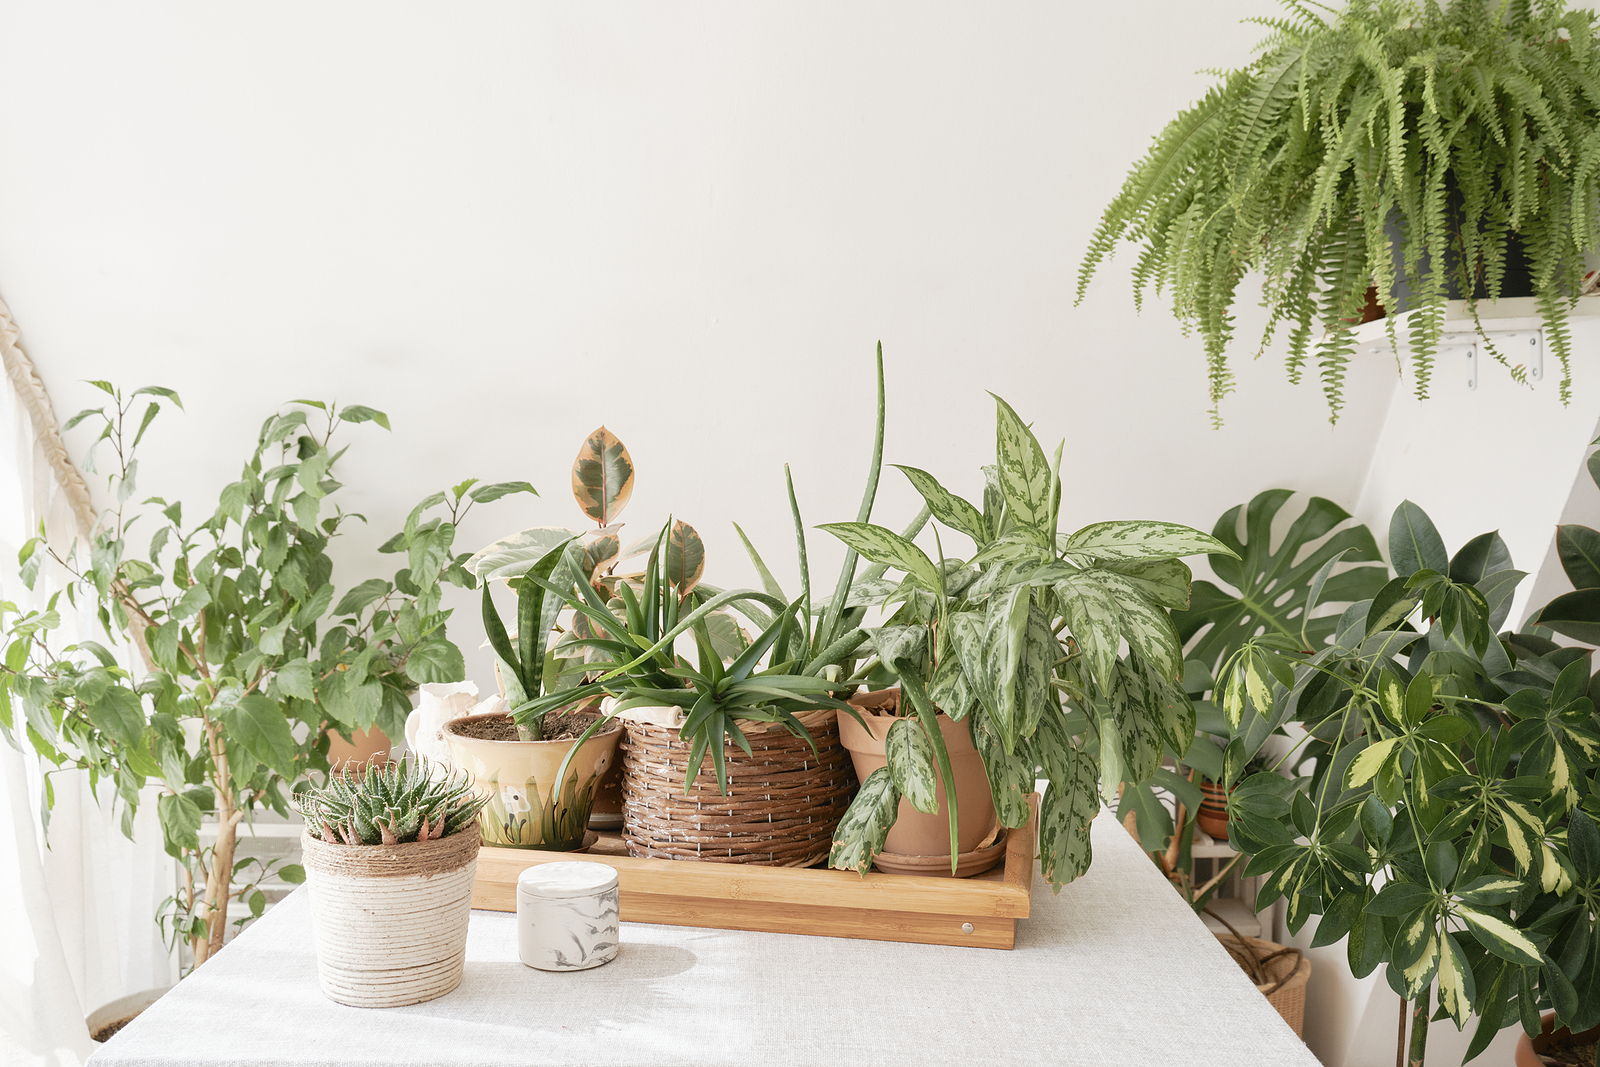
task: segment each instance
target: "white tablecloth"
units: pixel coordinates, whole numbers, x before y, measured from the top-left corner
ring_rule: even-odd
[[[1095,861],[1089,873],[1054,897],[1041,881],[1034,886],[1031,918],[1018,921],[1016,949],[1005,951],[623,923],[621,955],[605,967],[571,974],[527,969],[517,957],[513,914],[477,911],[472,915],[464,983],[447,997],[402,1009],[352,1009],[329,1002],[318,990],[306,890],[298,890],[117,1035],[89,1061],[94,1067],[397,1064],[502,1065],[707,1065],[1004,1064],[1317,1064],[1314,1058],[1108,813],[1094,824]]]

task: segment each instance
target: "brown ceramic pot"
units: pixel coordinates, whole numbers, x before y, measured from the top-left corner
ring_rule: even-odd
[[[1554,1013],[1545,1013],[1542,1018],[1543,1031],[1539,1037],[1530,1038],[1526,1032],[1520,1033],[1513,1057],[1516,1067],[1544,1067],[1540,1055],[1556,1043],[1576,1038],[1575,1044],[1583,1044],[1600,1040],[1600,1026],[1574,1035],[1565,1027],[1554,1029]]]
[[[938,719],[954,773],[958,812],[958,842],[961,853],[969,853],[996,833],[997,821],[991,788],[981,757],[972,742],[968,723],[954,721],[941,714]],[[897,719],[900,691],[893,689],[858,695],[849,701],[860,710],[865,727],[848,714],[839,714],[840,740],[850,752],[858,779],[864,781],[871,772],[886,765],[885,744],[889,728]],[[939,813],[922,813],[902,798],[895,823],[888,833],[884,851],[909,856],[949,856],[949,817],[942,772],[939,776]]]
[[[1229,836],[1227,807],[1228,791],[1218,783],[1203,781],[1201,785],[1203,800],[1196,814],[1196,820],[1201,829],[1217,841],[1226,842]]]

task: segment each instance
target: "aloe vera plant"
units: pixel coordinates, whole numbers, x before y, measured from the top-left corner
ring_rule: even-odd
[[[1088,827],[1104,790],[1110,799],[1125,776],[1141,781],[1155,772],[1165,742],[1183,750],[1194,733],[1194,711],[1179,683],[1183,654],[1167,609],[1188,605],[1190,572],[1180,556],[1233,551],[1214,538],[1185,526],[1153,521],[1101,522],[1068,534],[1058,532],[1063,444],[1050,461],[1032,431],[1006,402],[997,398],[997,464],[984,468],[986,484],[982,508],[948,492],[935,477],[917,468],[902,467],[939,524],[972,540],[974,551],[966,560],[946,557],[935,527],[940,559],[931,558],[908,538],[866,522],[823,525],[862,556],[904,575],[882,602],[892,616],[870,636],[879,660],[897,674],[920,724],[920,733],[896,726],[902,740],[888,749],[889,766],[870,776],[836,833],[832,866],[864,871],[882,846],[902,794],[922,811],[937,811],[935,768],[952,780],[937,712],[968,722],[990,778],[1001,825],[1019,828],[1027,819],[1026,801],[1040,773],[1049,780],[1040,820],[1040,869],[1056,889],[1083,873],[1091,861]],[[952,871],[956,864],[956,802],[950,800]]]
[[[439,839],[472,827],[486,800],[474,797],[470,777],[434,765],[420,756],[385,764],[369,763],[363,776],[332,774],[325,785],[295,793],[292,805],[305,817],[308,827],[330,843],[352,845],[386,845]]]

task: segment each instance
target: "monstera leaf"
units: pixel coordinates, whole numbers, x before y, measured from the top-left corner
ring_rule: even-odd
[[[1312,497],[1274,548],[1270,537],[1274,519],[1293,494],[1289,489],[1272,489],[1255,496],[1245,509],[1245,533],[1242,539],[1237,530],[1241,506],[1230,509],[1217,522],[1212,534],[1239,554],[1240,559],[1214,553],[1209,558],[1213,571],[1231,590],[1203,580],[1193,582],[1190,609],[1171,613],[1181,639],[1186,643],[1205,630],[1188,654],[1214,670],[1222,657],[1262,630],[1299,641],[1313,581],[1324,564],[1344,552],[1349,562],[1382,561],[1377,545],[1368,527],[1359,525],[1331,532],[1350,516],[1343,508],[1321,497]],[[1349,603],[1373,597],[1388,579],[1387,567],[1361,565],[1327,578],[1320,590],[1317,604]],[[1311,648],[1319,648],[1331,637],[1339,617],[1335,615],[1311,620],[1303,629]]]

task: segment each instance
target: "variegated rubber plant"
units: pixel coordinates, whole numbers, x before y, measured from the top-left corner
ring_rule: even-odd
[[[655,537],[621,548],[619,517],[633,490],[634,468],[626,447],[603,427],[588,437],[573,467],[572,486],[580,507],[598,526],[587,538],[560,528],[533,528],[492,544],[465,565],[485,582],[484,619],[514,719],[524,737],[537,740],[540,719],[558,708],[608,695],[617,702],[588,732],[598,731],[613,713],[635,706],[673,706],[686,711],[680,735],[691,743],[690,783],[709,753],[720,788],[727,790],[724,744],[729,739],[751,751],[739,722],[775,722],[811,741],[795,712],[821,706],[849,708],[832,698],[840,683],[820,676],[816,666],[838,663],[864,641],[864,634],[827,646],[827,657],[815,664],[807,662],[808,626],[796,616],[803,602],[750,590],[722,590],[702,583],[706,554],[699,533],[683,521],[670,521]],[[518,597],[518,631],[510,636],[493,605],[489,578],[515,583]],[[699,650],[697,666],[675,652],[675,641],[686,634]],[[643,572],[616,574],[618,563],[646,556]],[[730,612],[737,611],[762,631],[752,642]],[[563,616],[568,625],[553,642]],[[776,648],[765,670],[758,665]]]
[[[948,758],[935,713],[966,721],[987,768],[1001,825],[1020,828],[1028,819],[1027,799],[1040,775],[1050,780],[1041,811],[1040,868],[1056,889],[1085,871],[1091,860],[1088,823],[1125,776],[1140,781],[1155,772],[1165,742],[1182,751],[1194,734],[1193,710],[1178,681],[1184,657],[1167,609],[1188,605],[1190,572],[1180,556],[1232,551],[1209,535],[1180,525],[1154,521],[1101,522],[1069,534],[1058,533],[1062,444],[1050,462],[1033,433],[1006,402],[997,398],[997,464],[988,468],[982,509],[950,493],[929,473],[901,466],[939,523],[972,539],[975,552],[966,560],[931,557],[907,538],[866,522],[823,525],[862,556],[905,575],[884,602],[894,615],[871,636],[877,655],[898,677],[922,728],[892,728],[887,767],[870,775],[836,833],[831,865],[864,871],[882,847],[902,795],[922,811],[937,811],[935,764],[950,781]],[[952,870],[955,864],[956,801],[951,797]]]
[[[1557,536],[1562,563],[1579,589],[1555,600],[1519,633],[1500,632],[1521,577],[1497,533],[1483,534],[1451,557],[1426,513],[1408,500],[1393,514],[1388,543],[1396,577],[1337,617],[1332,634],[1292,649],[1271,633],[1235,641],[1217,675],[1219,701],[1235,725],[1257,715],[1271,728],[1294,721],[1308,731],[1271,772],[1246,776],[1230,796],[1230,841],[1251,858],[1246,875],[1266,875],[1257,907],[1284,896],[1292,933],[1319,915],[1313,947],[1347,940],[1350,966],[1359,978],[1385,963],[1389,985],[1412,1004],[1409,1063],[1423,1063],[1435,984],[1441,1010],[1462,1028],[1473,1013],[1481,1017],[1466,1058],[1480,1054],[1502,1026],[1518,1020],[1537,1035],[1543,1009],[1576,1032],[1600,1024],[1600,789],[1594,774],[1600,759],[1599,677],[1590,675],[1592,649],[1557,645],[1554,632],[1593,643],[1600,633],[1580,602],[1600,598],[1600,532],[1563,526]],[[1343,552],[1326,560],[1311,582],[1303,616],[1308,619]],[[1245,747],[1234,741],[1224,755],[1224,782],[1238,780]]]

